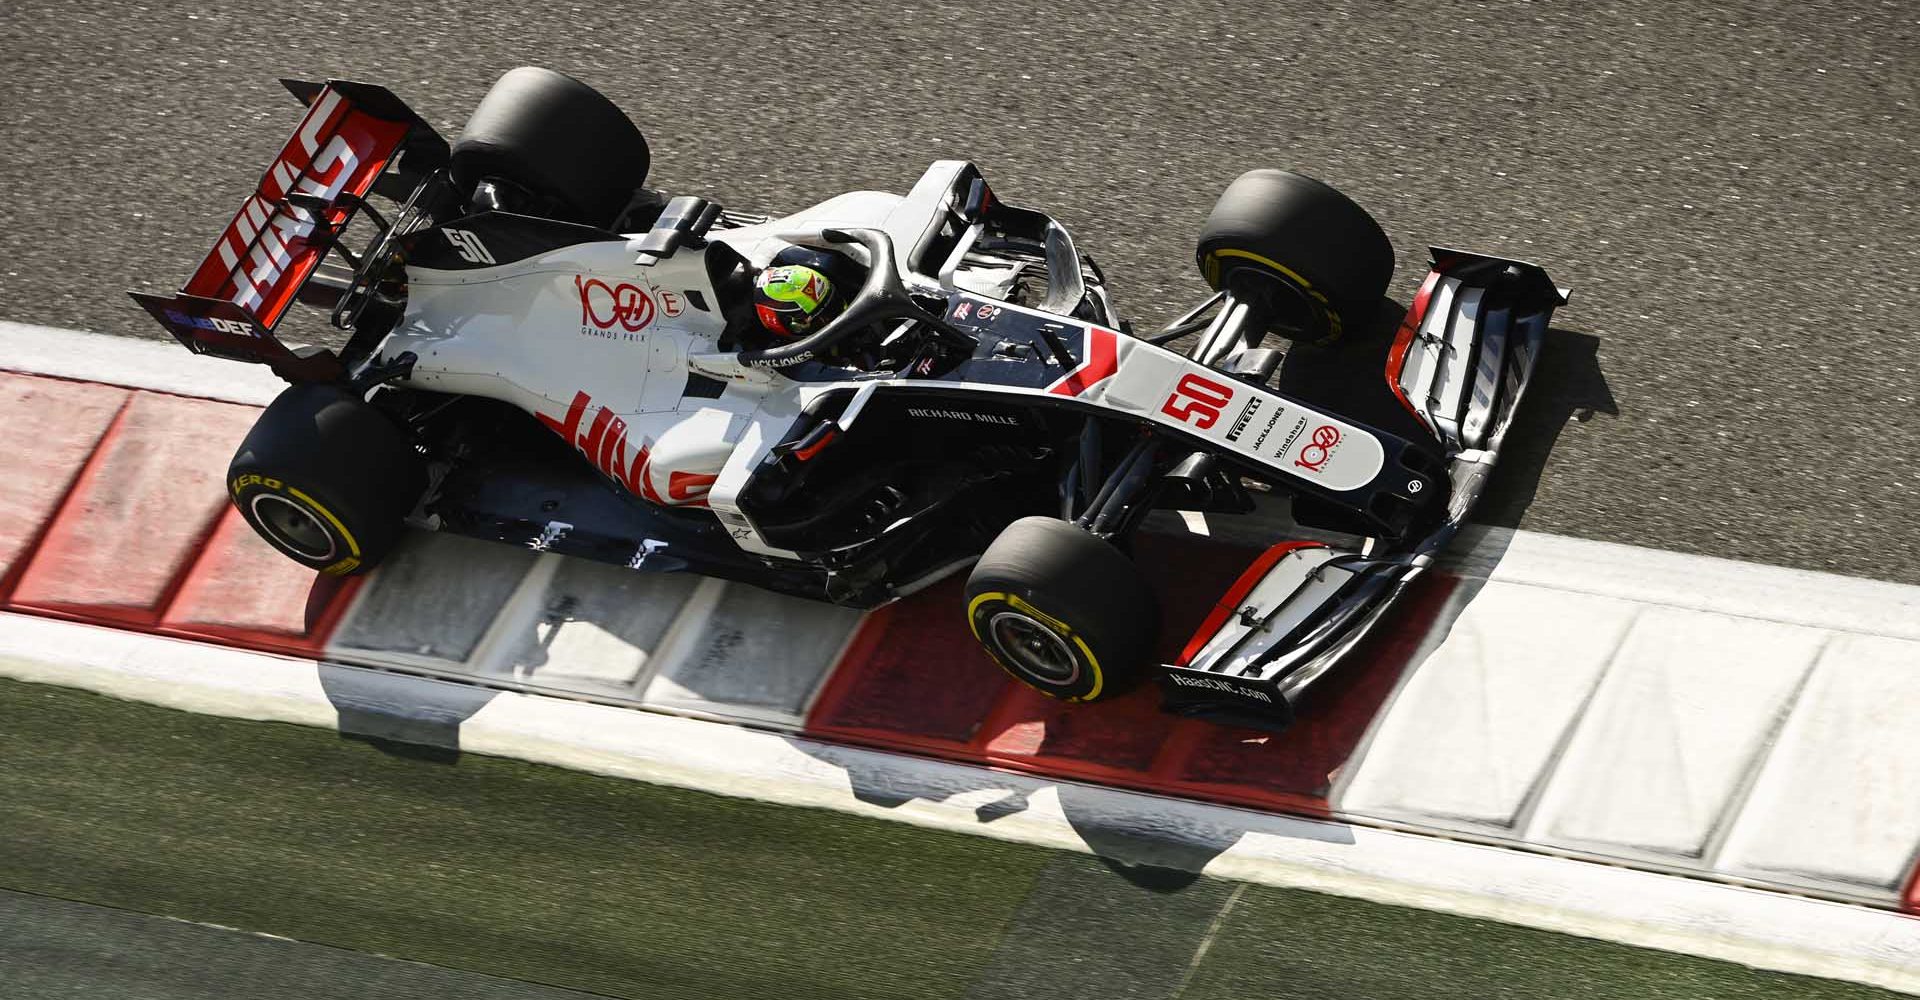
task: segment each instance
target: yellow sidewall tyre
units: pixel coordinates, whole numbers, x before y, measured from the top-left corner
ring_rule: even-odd
[[[1054,518],[1032,517],[1013,522],[990,546],[968,578],[966,614],[970,630],[989,656],[1014,678],[1047,695],[1067,701],[1095,701],[1126,693],[1151,674],[1158,631],[1158,606],[1138,568],[1119,550],[1069,523]]]
[[[254,473],[243,473],[229,482],[229,496],[246,521],[271,545],[297,562],[330,575],[350,575],[368,568],[364,560],[365,551],[357,537],[333,509],[311,493],[283,479]]]
[[[334,575],[360,574],[372,568],[401,540],[406,516],[413,510],[425,488],[424,462],[399,425],[382,412],[339,385],[311,384],[290,387],[263,412],[230,463],[227,481],[230,498],[249,525],[275,549],[311,569]]]

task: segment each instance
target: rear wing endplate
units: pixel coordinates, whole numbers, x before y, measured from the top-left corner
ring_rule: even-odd
[[[324,84],[287,80],[281,82],[308,107],[306,114],[212,248],[177,294],[170,297],[133,291],[130,296],[193,352],[284,367],[300,360],[271,334],[328,252],[336,250],[358,271],[357,260],[338,241],[370,192],[383,185],[406,186],[445,165],[448,147],[434,129],[385,88],[334,79]]]

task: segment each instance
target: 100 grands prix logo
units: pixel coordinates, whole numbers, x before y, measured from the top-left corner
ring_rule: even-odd
[[[654,321],[657,312],[671,318],[684,311],[680,298],[676,293],[657,289],[648,290],[627,282],[612,284],[599,278],[576,276],[575,281],[581,308],[581,331],[583,335],[638,341],[640,333]]]
[[[1318,473],[1330,457],[1334,448],[1341,442],[1342,436],[1338,429],[1330,425],[1323,424],[1313,431],[1307,444],[1303,446],[1296,459],[1294,465]]]

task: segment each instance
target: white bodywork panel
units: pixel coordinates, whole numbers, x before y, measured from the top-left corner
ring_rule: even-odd
[[[637,496],[665,505],[710,507],[742,549],[774,558],[798,558],[797,553],[769,545],[737,502],[754,470],[817,394],[859,383],[799,383],[773,371],[745,366],[718,345],[726,323],[701,250],[685,249],[645,267],[636,262],[640,236],[567,246],[509,264],[458,271],[408,267],[409,296],[404,317],[380,348],[380,355],[416,354],[410,382],[425,390],[498,399],[527,411],[575,446],[598,470]],[[1156,346],[1052,313],[1008,304],[997,307],[1057,322],[1083,343],[1078,366],[1044,388],[900,379],[889,384],[1071,399],[1136,415],[1333,491],[1355,490],[1375,480],[1386,460],[1380,440],[1360,428]],[[922,284],[946,262],[922,259],[948,220],[964,161],[937,162],[905,197],[876,192],[847,193],[787,217],[707,234],[758,268],[796,241],[819,243],[824,228],[878,228],[892,236],[904,277]],[[688,394],[692,377],[712,378],[702,393]],[[858,244],[838,244],[862,257]]]
[[[1138,414],[1163,425],[1199,435],[1218,447],[1337,491],[1355,490],[1371,483],[1384,467],[1385,453],[1380,441],[1371,433],[1337,417],[1305,408],[1269,390],[1225,375],[1173,352],[1111,333],[1115,341],[1115,372],[1113,377],[1079,394],[1080,398]]]
[[[651,267],[638,267],[628,244],[611,241],[571,246],[504,266],[468,271],[409,270],[409,296],[406,316],[380,349],[385,357],[411,350],[417,357],[410,380],[422,389],[499,399],[530,413],[571,442],[597,469],[637,496],[668,505],[705,505],[724,500],[711,487],[770,394],[794,395],[795,384],[782,379],[730,380],[715,398],[687,395],[691,358],[714,354],[724,323],[700,253],[684,251]],[[791,397],[777,410],[798,413]]]
[[[724,318],[701,251],[685,250],[647,267],[636,264],[637,234],[627,240],[577,244],[497,267],[453,271],[408,267],[409,296],[404,317],[380,348],[382,356],[417,355],[410,382],[425,390],[498,399],[523,409],[566,438],[600,471],[639,497],[661,504],[710,506],[744,550],[793,559],[797,554],[767,545],[735,502],[754,468],[797,418],[804,403],[825,387],[802,385],[773,373],[744,368],[717,348]],[[937,232],[964,160],[935,163],[906,197],[880,192],[849,192],[778,220],[711,232],[708,239],[729,246],[757,268],[794,242],[829,227],[878,227],[893,237],[905,268],[920,256]],[[716,398],[687,395],[690,374],[704,374],[728,383]],[[864,261],[864,250],[856,244],[842,246]]]

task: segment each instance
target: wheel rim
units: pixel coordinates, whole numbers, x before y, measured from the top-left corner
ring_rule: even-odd
[[[256,522],[270,539],[303,558],[318,562],[330,560],[337,550],[334,538],[315,514],[303,506],[283,497],[272,494],[260,494],[251,501],[251,508]]]
[[[987,624],[997,649],[1008,659],[1010,665],[1048,686],[1068,686],[1079,678],[1081,666],[1065,639],[1050,627],[1024,614],[1012,611],[1003,611],[994,615]]]

